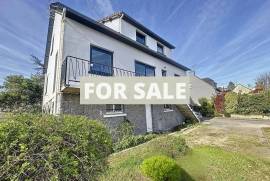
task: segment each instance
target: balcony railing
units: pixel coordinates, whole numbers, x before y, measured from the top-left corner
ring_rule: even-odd
[[[132,71],[130,71],[116,67],[106,65],[79,58],[71,56],[67,56],[63,63],[62,69],[64,74],[65,80],[64,80],[66,85],[70,85],[70,83],[76,83],[80,82],[80,77],[85,76],[126,76],[130,77],[137,76],[143,76],[139,74]]]

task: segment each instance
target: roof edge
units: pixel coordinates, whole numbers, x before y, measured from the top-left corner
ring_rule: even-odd
[[[101,23],[98,22],[80,13],[61,3],[57,2],[58,3],[52,3],[49,8],[52,8],[56,10],[63,10],[64,7],[66,10],[66,17],[67,17],[79,23],[89,27],[104,34],[124,43],[129,45],[144,52],[161,60],[162,60],[167,63],[175,66],[185,71],[192,70],[187,67],[169,58],[164,55],[160,54],[149,48],[145,46],[118,32],[117,32]]]
[[[148,28],[143,25],[133,18],[123,11],[118,11],[120,12],[116,12],[109,16],[105,17],[100,20],[98,20],[98,22],[103,23],[108,21],[112,21],[113,20],[119,18],[123,15],[123,19],[134,26],[141,30],[158,41],[166,46],[171,49],[175,49],[175,46],[170,43],[152,31]]]

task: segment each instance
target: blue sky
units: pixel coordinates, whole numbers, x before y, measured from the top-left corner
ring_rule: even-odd
[[[69,6],[94,19],[98,19],[117,11],[122,10],[176,46],[172,56],[176,61],[189,67],[194,70],[199,77],[212,77],[220,86],[227,85],[228,81],[232,81],[244,84],[253,84],[257,75],[264,72],[270,71],[270,0],[174,0],[134,0],[130,1],[118,0],[61,0],[61,2]],[[49,12],[48,7],[51,0],[0,0],[0,85],[3,81],[3,78],[10,74],[21,74],[29,77],[34,71],[30,56],[32,54],[43,59],[45,50]]]

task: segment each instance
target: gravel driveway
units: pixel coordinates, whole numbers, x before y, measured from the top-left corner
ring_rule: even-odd
[[[188,143],[191,147],[201,145],[206,145],[219,146],[231,151],[241,152],[259,157],[270,160],[270,139],[269,135],[270,131],[270,120],[251,120],[228,118],[214,118],[209,120],[203,121],[199,126],[184,133],[184,135]]]

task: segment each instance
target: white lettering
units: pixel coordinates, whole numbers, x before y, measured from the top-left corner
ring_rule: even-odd
[[[135,96],[134,94],[134,99],[143,99],[145,97],[145,93],[143,89],[143,87],[146,85],[143,83],[136,83],[134,86]],[[139,94],[136,94],[137,93]]]
[[[93,86],[94,87],[95,86],[94,83],[85,83],[85,99],[89,99],[90,98],[90,94],[93,94],[94,92]]]
[[[127,99],[127,97],[125,93],[126,89],[126,86],[122,83],[115,83],[114,86],[114,99]]]
[[[108,99],[110,98],[112,94],[112,90],[110,84],[108,83],[99,83],[96,87],[96,93],[97,97],[103,100],[104,99]],[[105,94],[102,93],[102,90],[105,90]]]
[[[152,97],[156,97],[157,99],[161,99],[161,94],[158,86],[157,83],[151,83],[148,90],[146,98],[146,99],[150,100],[148,99],[152,99]]]
[[[188,97],[184,94],[183,96],[183,93],[186,93],[186,83],[176,83],[176,99],[185,99]]]
[[[169,99],[174,99],[174,96],[169,94],[169,88],[168,83],[164,83],[163,86],[164,84],[163,89],[163,98],[166,99],[171,100]]]

